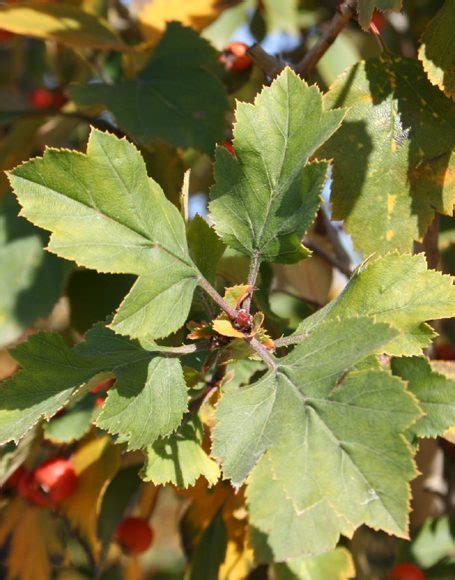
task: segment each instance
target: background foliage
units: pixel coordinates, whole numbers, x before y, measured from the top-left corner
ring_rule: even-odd
[[[400,562],[435,580],[454,578],[455,311],[453,223],[455,154],[454,1],[347,0],[343,2],[302,0],[95,0],[22,2],[9,0],[0,4],[0,375],[0,576],[10,579],[161,578],[383,579]],[[40,466],[55,458],[68,460],[78,484],[63,499],[51,501],[52,486],[29,487]],[[154,541],[136,552],[121,539],[118,525],[130,516],[149,523]]]

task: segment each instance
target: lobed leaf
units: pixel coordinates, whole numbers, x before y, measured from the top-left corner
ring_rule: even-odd
[[[300,243],[304,233],[314,219],[320,203],[320,194],[326,178],[328,167],[327,162],[306,163],[314,151],[338,129],[344,114],[342,110],[324,111],[320,92],[315,85],[310,87],[287,67],[272,84],[258,95],[254,104],[238,103],[236,113],[233,143],[237,156],[232,155],[224,148],[219,148],[216,154],[215,183],[211,190],[210,211],[218,233],[225,243],[247,256],[257,256],[260,260],[277,261],[296,261],[309,254]]]
[[[451,128],[455,121],[455,104],[429,82],[419,62],[414,59],[387,56],[355,64],[338,79],[324,98],[326,108],[344,106],[349,109],[342,127],[318,153],[334,159],[332,198],[335,218],[344,219],[347,230],[352,234],[355,245],[366,254],[374,252],[384,254],[392,250],[411,251],[414,240],[422,239],[436,212],[452,215],[455,196],[453,176],[455,157],[453,151],[455,136]]]
[[[214,431],[213,454],[222,460],[223,472],[238,487],[249,474],[247,493],[253,544],[258,554],[269,553],[277,561],[314,555],[333,549],[342,533],[349,536],[362,523],[402,536],[406,536],[409,495],[408,482],[416,474],[410,450],[401,435],[420,415],[420,410],[399,379],[379,370],[349,371],[356,363],[383,349],[398,333],[388,325],[365,317],[329,321],[319,325],[287,356],[277,361],[277,369],[269,372],[251,386],[226,392],[217,406],[217,424]]]
[[[217,405],[217,423],[214,432],[213,454],[222,460],[223,472],[237,487],[241,485],[264,452],[271,447],[281,430],[281,424],[288,424],[286,413],[292,408],[306,408],[308,402],[311,406],[313,397],[327,397],[350,368],[370,354],[377,352],[399,334],[387,324],[374,322],[371,318],[347,319],[343,321],[333,320],[319,326],[287,356],[277,361],[277,369],[269,372],[256,382],[245,388],[228,390]]]
[[[393,358],[391,364],[393,373],[408,382],[408,390],[416,396],[424,413],[408,431],[412,437],[436,437],[443,434],[449,428],[455,424],[455,381],[433,370],[425,357],[413,357],[411,358]]]
[[[22,207],[21,214],[35,224],[52,232],[48,249],[56,254],[102,272],[135,274],[139,277],[113,319],[112,326],[116,331],[133,337],[146,336],[153,338],[163,337],[177,330],[186,320],[196,282],[197,270],[189,256],[184,223],[176,207],[166,199],[160,186],[147,176],[145,165],[137,149],[126,140],[93,129],[90,135],[86,155],[73,151],[48,149],[42,158],[36,158],[18,167],[9,174],[11,183]]]
[[[32,336],[27,342],[15,348],[12,353],[23,368],[11,378],[0,385],[0,441],[17,441],[35,424],[42,418],[48,419],[73,398],[79,396],[78,390],[94,376],[105,371],[112,371],[117,378],[96,418],[96,425],[118,436],[119,441],[126,442],[131,450],[151,445],[159,436],[167,436],[178,427],[187,408],[187,391],[179,359],[158,354],[159,349],[146,350],[138,343],[117,335],[101,325],[97,325],[87,334],[86,341],[70,349],[59,335],[42,333]]]
[[[194,418],[187,422],[176,432],[166,438],[157,440],[154,444],[145,450],[146,461],[141,474],[142,479],[152,482],[156,485],[164,485],[170,483],[180,488],[186,488],[194,485],[201,476],[205,477],[210,485],[214,485],[220,477],[220,471],[218,466],[207,454],[201,446],[203,438],[203,427],[198,418]]]
[[[296,330],[296,335],[310,331],[323,321],[354,316],[373,316],[378,321],[387,322],[402,333],[387,345],[384,352],[393,355],[420,355],[423,348],[429,345],[434,335],[434,331],[424,321],[452,317],[455,313],[455,290],[451,277],[432,270],[428,270],[424,255],[401,255],[397,253],[392,253],[367,262],[356,271],[341,294],[326,306],[302,322]]]

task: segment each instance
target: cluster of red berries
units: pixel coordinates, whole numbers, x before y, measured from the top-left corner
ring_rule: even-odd
[[[416,565],[412,563],[408,562],[403,562],[395,565],[390,572],[388,576],[388,580],[425,580],[425,576],[422,570]]]
[[[222,53],[219,59],[227,71],[232,72],[242,72],[251,68],[253,63],[252,59],[247,53],[249,47],[244,42],[234,41],[229,43]]]
[[[42,88],[37,88],[29,92],[29,96],[30,104],[36,109],[42,110],[47,109],[60,109],[68,100],[61,89],[56,89],[52,90],[47,88],[41,87]]]
[[[9,489],[16,489],[19,495],[24,499],[34,505],[47,508],[53,508],[58,506],[62,502],[67,499],[76,491],[78,483],[78,477],[71,462],[67,459],[62,457],[55,457],[44,462],[33,470],[28,470],[22,465],[15,471],[5,483],[4,488]]]

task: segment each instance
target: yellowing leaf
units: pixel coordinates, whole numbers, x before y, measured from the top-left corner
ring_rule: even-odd
[[[455,53],[452,46],[453,40],[453,32],[455,25],[455,0],[446,0],[442,7],[429,24],[424,32],[422,39],[423,43],[419,50],[419,59],[422,61],[424,69],[431,83],[438,86],[448,96],[455,99]]]
[[[8,504],[1,514],[0,529],[0,544],[4,543],[11,536],[9,551],[5,563],[7,571],[7,578],[25,580],[49,580],[51,576],[51,561],[64,555],[62,543],[57,532],[57,521],[49,511],[26,504],[20,498],[16,498]]]
[[[226,288],[224,298],[233,308],[240,308],[241,303],[244,301],[253,288],[253,286],[248,284],[241,284]]]
[[[197,30],[200,31],[214,21],[223,9],[225,2],[218,0],[152,0],[145,4],[138,16],[141,29],[145,37],[153,41],[158,39],[164,31],[168,22],[173,21],[179,21],[185,25],[191,26]]]
[[[355,569],[352,557],[348,550],[343,547],[339,547],[329,552],[313,557],[296,560],[291,560],[285,564],[279,564],[275,566],[276,580],[292,580],[295,578],[300,578],[306,580],[325,580],[329,578],[332,580],[347,580],[355,577]]]
[[[85,12],[75,6],[67,4],[13,4],[0,7],[0,20],[2,29],[18,34],[46,40],[53,40],[69,46],[122,51],[128,50],[128,46],[109,28],[107,23],[93,15]]]
[[[234,328],[230,320],[224,318],[220,318],[213,321],[212,325],[214,330],[220,334],[227,337],[238,338],[244,338],[244,333]]]
[[[97,556],[101,546],[96,532],[97,526],[97,520],[103,495],[108,485],[120,467],[120,451],[118,447],[113,445],[108,435],[90,440],[79,448],[74,455],[72,461],[78,477],[78,487],[75,493],[64,503],[63,510],[72,525],[88,542],[95,556]]]

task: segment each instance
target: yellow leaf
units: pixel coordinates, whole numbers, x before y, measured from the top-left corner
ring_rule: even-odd
[[[72,461],[78,477],[78,487],[75,493],[62,504],[62,510],[71,524],[88,542],[95,557],[98,557],[101,547],[100,541],[96,533],[98,517],[102,499],[107,486],[117,472],[120,466],[120,450],[118,446],[113,445],[108,435],[98,438],[94,438],[82,444],[73,456]]]
[[[124,51],[130,49],[109,27],[107,23],[93,15],[85,12],[75,6],[67,4],[54,4],[13,4],[0,7],[0,20],[2,29],[18,34],[46,40],[53,40],[69,46]]]
[[[221,509],[228,537],[228,541],[225,559],[219,571],[219,580],[237,580],[241,578],[247,578],[254,565],[254,557],[252,549],[247,546],[247,532],[248,522],[243,491],[236,494],[232,487],[222,482],[213,487],[209,488],[206,481],[199,480],[193,488],[178,492],[191,502],[184,516],[186,527],[191,535],[191,539],[196,545],[203,532]]]
[[[234,328],[230,320],[222,318],[217,318],[219,319],[214,320],[212,325],[214,330],[220,334],[227,337],[238,338],[244,338],[244,334],[238,330]]]
[[[216,19],[223,9],[233,4],[226,1],[220,0],[153,0],[146,3],[139,13],[138,17],[141,29],[146,38],[153,41],[158,39],[164,31],[168,22],[173,21],[180,21],[183,25],[191,26],[199,31],[203,29]]]
[[[252,285],[244,284],[239,284],[225,289],[224,298],[228,304],[234,308],[238,309],[242,303],[254,287]]]
[[[7,577],[22,580],[50,580],[52,568],[51,560],[63,558],[64,549],[58,533],[58,520],[47,510],[28,505],[19,498],[14,498],[3,511],[0,524],[0,543],[4,543],[7,537],[11,534],[10,547],[6,561]]]

